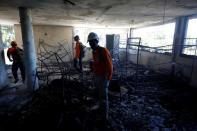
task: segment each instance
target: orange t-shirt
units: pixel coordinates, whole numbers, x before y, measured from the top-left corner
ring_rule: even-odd
[[[11,55],[14,63],[15,62],[17,61],[16,54],[16,47],[12,47],[8,49],[7,54],[7,55],[9,59]]]
[[[75,51],[75,58],[80,58],[80,48],[81,44],[80,46],[81,43],[80,42],[76,42]]]
[[[113,68],[112,59],[110,54],[108,50],[108,49],[102,47],[98,47],[94,52],[93,50],[93,61],[94,59],[93,66],[93,71],[96,75],[100,76],[104,76],[106,79],[111,80],[112,78]]]

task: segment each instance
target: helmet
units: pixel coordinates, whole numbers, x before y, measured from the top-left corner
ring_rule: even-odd
[[[74,38],[75,41],[79,40],[79,36],[77,34]]]
[[[11,46],[14,46],[12,47],[16,46],[17,46],[17,45],[16,41],[12,41],[11,44]]]
[[[88,38],[88,42],[92,40],[97,40],[99,43],[99,38],[97,34],[93,32],[91,32],[90,34],[89,32]]]

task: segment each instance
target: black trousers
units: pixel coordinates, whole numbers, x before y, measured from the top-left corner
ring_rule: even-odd
[[[18,67],[20,69],[22,80],[25,81],[25,70],[24,63],[22,62],[14,62],[12,65],[12,72],[15,80],[18,80],[18,73],[17,75]]]
[[[82,58],[81,57],[77,59],[76,57],[74,60],[74,67],[78,70],[76,71],[82,72]]]

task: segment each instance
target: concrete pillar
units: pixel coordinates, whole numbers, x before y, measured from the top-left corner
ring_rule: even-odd
[[[133,37],[133,28],[129,28],[129,38]]]
[[[176,24],[174,38],[173,46],[172,57],[172,74],[176,73],[175,72],[175,67],[177,58],[178,58],[182,51],[182,48],[186,32],[187,26],[187,19],[189,19],[185,16],[180,16],[182,17],[178,17],[176,20]]]
[[[1,27],[0,25],[0,90],[8,85],[8,81],[7,74],[5,66],[4,54],[2,38]]]
[[[32,24],[31,14],[31,10],[25,7],[19,7],[19,11],[21,26],[22,36],[23,44],[25,59],[25,64],[26,82],[26,87],[27,87],[32,90],[34,90],[38,88],[38,80],[36,76],[36,54],[35,49],[34,38]]]
[[[187,27],[187,17],[181,16],[183,17],[178,17],[176,20],[175,34],[174,37],[173,52],[173,61],[176,61],[176,57],[179,56],[182,50],[182,47],[186,33]]]

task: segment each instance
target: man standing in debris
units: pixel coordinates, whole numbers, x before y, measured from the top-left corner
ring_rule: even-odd
[[[18,68],[20,68],[22,79],[24,84],[25,78],[25,74],[24,59],[24,53],[22,49],[18,47],[17,48],[17,43],[14,41],[12,41],[11,44],[12,47],[8,49],[7,54],[9,60],[13,62],[12,67],[12,71],[15,81],[15,83],[17,83],[19,79],[18,80],[18,76],[17,74]]]
[[[89,44],[93,51],[92,50],[93,56],[93,60],[92,69],[96,77],[95,85],[99,90],[99,107],[103,115],[104,118],[105,116],[105,119],[108,119],[108,112],[109,108],[108,99],[108,89],[109,83],[112,78],[113,67],[112,63],[112,59],[108,50],[109,49],[103,48],[105,47],[101,47],[97,44],[99,43],[99,39],[97,34],[93,32],[90,32],[88,36],[88,40]]]
[[[81,43],[78,35],[77,34],[74,38],[75,43],[76,41],[75,50],[74,65],[74,66],[77,70],[78,71],[81,73],[83,69],[82,68],[82,59],[84,56],[84,48],[85,46]]]

